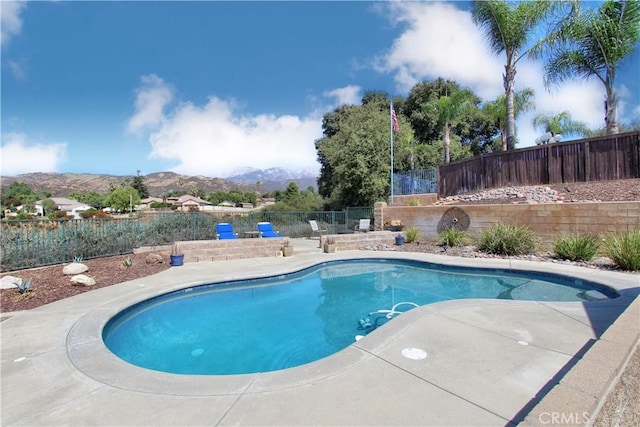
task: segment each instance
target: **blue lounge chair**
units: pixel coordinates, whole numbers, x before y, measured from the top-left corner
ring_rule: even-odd
[[[233,225],[229,223],[217,223],[216,228],[217,240],[238,239],[237,235],[233,229]]]
[[[273,230],[273,225],[269,222],[258,222],[257,227],[261,237],[269,238],[272,237],[283,237]]]

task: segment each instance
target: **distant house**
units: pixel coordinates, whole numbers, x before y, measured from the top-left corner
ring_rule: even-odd
[[[164,201],[160,198],[154,197],[150,197],[141,200],[139,205],[136,206],[136,209],[141,209],[139,210],[148,209],[152,203],[161,203]]]
[[[276,203],[276,199],[274,198],[262,198],[262,197],[258,199],[260,203],[260,204],[267,205],[272,205]]]
[[[191,211],[195,210],[202,211],[206,211],[213,210],[213,203],[201,199],[195,196],[188,195],[184,195],[176,199],[172,198],[171,202],[175,205],[178,206],[178,210],[183,211]]]
[[[81,219],[81,212],[94,208],[92,206],[85,204],[79,202],[75,200],[64,198],[51,198],[56,205],[58,210],[66,212],[68,216],[70,216],[76,219]],[[45,215],[42,203],[44,201],[40,200],[35,203],[35,209],[37,214],[43,216]]]

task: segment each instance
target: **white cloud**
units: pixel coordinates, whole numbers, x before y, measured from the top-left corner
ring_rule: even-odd
[[[407,91],[414,85],[422,80],[442,77],[454,80],[467,85],[483,98],[495,97],[502,87],[501,76],[502,69],[500,64],[488,49],[481,33],[473,23],[470,12],[458,10],[453,4],[437,3],[400,2],[391,4],[390,10],[397,24],[405,25],[406,29],[402,33],[393,43],[390,49],[379,57],[377,68],[381,71],[394,73],[399,90]]]
[[[21,133],[2,133],[2,145],[0,149],[0,162],[1,168],[0,173],[4,176],[13,176],[25,173],[36,172],[56,172],[60,164],[64,159],[66,153],[67,143],[33,143],[28,140],[26,135]]]
[[[160,78],[154,74],[150,74],[141,77],[142,86],[136,91],[135,112],[133,116],[129,119],[127,126],[127,132],[131,134],[137,134],[146,130],[152,129],[161,124],[164,119],[164,109],[173,100],[173,93],[170,87]]]
[[[26,2],[22,1],[8,1],[4,0],[0,2],[0,45],[4,46],[9,42],[10,38],[20,33],[22,29],[22,20],[20,15],[26,7]]]
[[[267,114],[251,115],[242,115],[235,111],[237,105],[232,101],[226,101],[211,96],[205,106],[199,106],[185,101],[165,114],[164,107],[169,101],[168,92],[163,90],[167,86],[155,75],[153,79],[143,81],[143,87],[138,92],[136,113],[129,122],[129,130],[140,130],[153,126],[157,126],[150,133],[149,139],[151,146],[150,157],[165,159],[176,163],[170,170],[190,175],[229,176],[239,168],[248,166],[261,169],[273,167],[281,167],[291,169],[304,169],[317,173],[319,168],[317,161],[314,141],[321,136],[321,118],[314,115],[304,118],[291,115],[276,116]]]
[[[337,106],[346,104],[351,105],[359,105],[361,100],[361,87],[356,85],[349,85],[344,87],[335,89],[328,91],[326,91],[322,94],[326,97],[335,98],[337,103]]]

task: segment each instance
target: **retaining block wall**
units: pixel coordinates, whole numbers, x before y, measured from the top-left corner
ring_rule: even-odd
[[[179,251],[185,255],[184,260],[185,263],[192,262],[226,260],[282,256],[282,247],[289,242],[289,238],[265,238],[225,240],[187,241],[176,242]]]
[[[395,236],[396,236],[402,233],[386,231],[375,231],[371,232],[359,232],[351,234],[325,235],[321,237],[321,246],[324,247],[324,244],[329,238],[334,240],[338,251],[353,250],[357,250],[369,246],[374,246],[383,244],[390,245],[395,244]]]
[[[467,213],[470,219],[469,236],[475,238],[496,223],[504,223],[529,226],[543,242],[552,243],[559,234],[577,233],[584,234],[605,234],[611,232],[626,232],[640,229],[640,200],[631,202],[609,202],[538,204],[520,204],[456,205]],[[427,206],[421,207],[399,206],[388,206],[384,203],[377,203],[374,212],[381,214],[379,219],[376,215],[375,222],[376,226],[392,219],[401,219],[407,227],[418,227],[421,240],[438,240],[437,226],[444,213],[453,206]]]

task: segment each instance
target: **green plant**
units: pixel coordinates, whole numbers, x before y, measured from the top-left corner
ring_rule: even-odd
[[[478,249],[486,253],[504,255],[515,255],[530,254],[534,252],[536,242],[535,235],[528,227],[499,223],[497,223],[487,230],[483,231],[480,236],[478,243]]]
[[[412,198],[409,202],[409,206],[415,207],[420,206],[420,202],[419,199],[415,198]]]
[[[439,236],[441,245],[451,246],[452,247],[457,246],[461,246],[467,239],[466,232],[459,230],[455,227],[451,227],[441,232]]]
[[[418,228],[414,226],[415,227],[410,227],[406,228],[404,233],[406,238],[406,242],[408,243],[412,243],[418,240],[419,232]]]
[[[83,261],[83,257],[81,256],[74,256],[73,261],[75,263],[79,263]]]
[[[571,234],[558,237],[554,243],[554,251],[557,258],[574,261],[589,261],[594,258],[599,248],[598,236],[587,235]]]
[[[127,257],[122,261],[122,265],[126,268],[132,267],[133,261],[131,257]]]
[[[622,269],[633,271],[640,271],[640,230],[636,230],[628,233],[618,233],[612,234],[605,238],[604,245],[606,255],[610,258]]]

